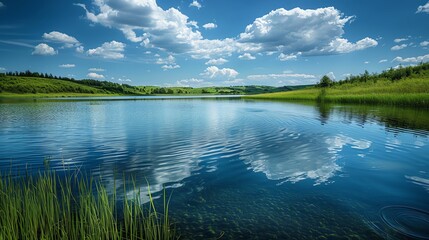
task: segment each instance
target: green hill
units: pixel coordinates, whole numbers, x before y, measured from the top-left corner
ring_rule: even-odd
[[[262,86],[241,86],[219,87],[206,87],[202,88],[182,87],[168,87],[146,86],[134,86],[104,81],[91,80],[91,79],[78,80],[58,77],[46,74],[34,73],[27,71],[25,72],[10,72],[6,74],[0,74],[0,96],[29,96],[34,97],[67,96],[124,95],[201,95],[205,94],[220,95],[245,95],[252,94],[269,93],[299,89],[307,87],[307,86],[282,87]]]
[[[271,99],[297,101],[296,100],[325,102],[342,103],[379,104],[411,106],[422,107],[429,108],[429,63],[423,63],[417,66],[403,68],[401,67],[395,70],[391,69],[380,74],[370,74],[367,72],[358,76],[352,76],[338,82],[330,81],[329,78],[325,81],[321,81],[317,86],[310,87],[305,89],[287,92],[283,92],[246,96],[246,98],[259,99]]]

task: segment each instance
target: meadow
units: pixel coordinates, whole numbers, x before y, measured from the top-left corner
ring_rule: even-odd
[[[403,68],[379,74],[369,75],[367,72],[359,76],[336,82],[328,82],[323,85],[320,83],[316,86],[311,87],[295,91],[264,94],[249,96],[245,98],[258,99],[287,100],[288,101],[312,101],[333,103],[377,104],[422,107],[429,107],[429,64],[422,64],[418,66]]]

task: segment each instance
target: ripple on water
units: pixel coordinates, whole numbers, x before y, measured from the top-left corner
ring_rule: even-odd
[[[405,206],[387,206],[382,208],[380,212],[381,217],[384,223],[397,232],[404,236],[419,239],[429,239],[429,212],[424,211],[416,208]]]

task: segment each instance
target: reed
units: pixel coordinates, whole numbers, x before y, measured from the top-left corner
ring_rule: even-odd
[[[131,189],[124,185],[124,199],[118,200],[116,190],[109,194],[107,190],[100,181],[75,175],[66,177],[61,177],[50,171],[31,176],[22,177],[0,176],[0,239],[89,239],[154,239],[158,240],[177,239],[175,230],[169,219],[168,210],[169,200],[164,189],[164,208],[162,212],[158,212],[155,207],[154,200],[150,191],[147,191],[151,202],[143,204],[140,197],[141,191],[134,183]],[[131,197],[126,194],[129,189],[134,191]]]

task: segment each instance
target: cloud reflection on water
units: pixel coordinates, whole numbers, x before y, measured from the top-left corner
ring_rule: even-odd
[[[371,146],[371,142],[366,140],[357,140],[344,135],[328,136],[319,135],[312,133],[302,133],[289,134],[287,133],[280,137],[256,141],[256,145],[246,144],[251,146],[241,158],[246,162],[253,171],[264,173],[269,180],[281,180],[294,183],[308,179],[314,180],[316,185],[327,182],[338,173],[341,169],[337,162],[344,147],[349,146],[355,149],[367,149]],[[272,146],[270,149],[265,146]]]

